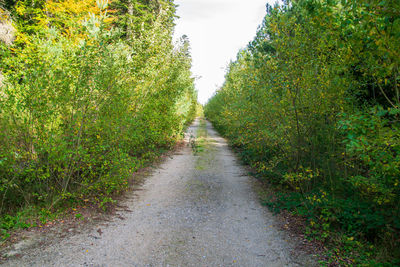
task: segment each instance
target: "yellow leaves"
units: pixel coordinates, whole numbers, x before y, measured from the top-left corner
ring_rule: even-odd
[[[66,16],[71,18],[75,17],[76,18],[81,19],[90,13],[99,14],[100,12],[99,8],[98,8],[95,0],[66,0],[64,1],[47,1],[46,6],[47,11],[53,15],[62,17]]]
[[[77,30],[80,26],[80,24],[89,14],[100,15],[100,9],[98,8],[95,0],[84,1],[82,0],[76,0],[56,1],[47,1],[45,6],[46,14],[50,14],[42,21],[48,24],[51,22],[52,26],[55,26],[62,30],[64,35],[71,37],[75,36],[75,38],[80,39],[82,38]],[[112,20],[108,20],[109,23]]]
[[[23,3],[22,1],[18,1],[15,7],[16,13],[19,15],[24,15],[26,12],[26,7]]]

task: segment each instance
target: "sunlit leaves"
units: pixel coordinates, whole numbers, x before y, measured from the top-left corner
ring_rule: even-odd
[[[141,34],[132,39],[121,38],[124,28],[111,28],[111,23],[119,20],[124,15],[104,10],[106,1],[91,1],[69,0],[65,1],[19,1],[13,11],[20,35],[18,43],[13,48],[1,47],[2,58],[1,71],[7,75],[7,86],[1,88],[0,117],[0,175],[0,190],[3,200],[0,213],[11,212],[25,205],[48,205],[52,207],[67,201],[89,200],[103,206],[112,200],[110,196],[127,188],[129,179],[132,173],[173,145],[182,135],[184,127],[193,120],[196,113],[197,97],[190,71],[191,64],[188,42],[172,45],[172,33],[174,10],[172,2],[140,3],[141,7],[148,11],[139,25],[130,25],[142,27]]]
[[[279,205],[294,205],[294,211],[311,218],[312,226],[319,225],[317,232],[325,239],[335,226],[345,231],[353,231],[356,225],[359,230],[358,235],[369,235],[377,240],[383,232],[392,243],[399,230],[394,221],[399,219],[399,148],[399,64],[400,38],[398,29],[399,1],[371,1],[299,0],[280,7],[270,8],[255,38],[244,51],[239,52],[236,61],[230,64],[224,84],[205,107],[205,114],[239,151],[244,160],[271,182],[292,191],[291,196],[300,196],[298,202],[289,201]],[[361,214],[349,215],[343,211],[345,201],[353,203],[351,208],[364,207]],[[315,194],[316,190],[323,190],[329,197],[317,198]],[[331,218],[344,218],[341,222],[331,225]],[[360,217],[367,218],[360,223]],[[386,219],[387,225],[382,227]]]

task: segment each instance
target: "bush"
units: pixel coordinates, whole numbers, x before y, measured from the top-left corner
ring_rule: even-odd
[[[229,65],[224,84],[205,106],[205,115],[239,152],[245,162],[249,164],[266,180],[284,193],[275,202],[267,204],[276,209],[287,209],[308,219],[310,227],[316,229],[317,236],[325,240],[335,231],[376,245],[390,251],[385,259],[379,259],[383,263],[399,256],[400,211],[399,194],[399,96],[399,57],[395,55],[399,48],[399,36],[397,32],[398,3],[394,1],[351,1],[286,1],[283,6],[268,7],[268,12],[254,40],[243,50],[238,53],[237,60]]]
[[[106,15],[104,1],[99,1],[97,10],[92,2],[74,1],[75,11],[62,10],[69,7],[48,0],[43,5],[50,5],[47,14],[53,9],[60,13],[42,15],[42,5],[29,7],[39,9],[33,14],[40,14],[32,22],[19,21],[19,38],[13,48],[1,47],[2,58],[1,69],[6,71],[7,79],[0,92],[0,175],[1,214],[11,214],[28,205],[54,207],[67,201],[89,199],[102,205],[113,200],[109,197],[128,188],[128,180],[132,173],[170,147],[181,137],[183,128],[195,118],[197,98],[190,72],[191,60],[188,54],[188,43],[181,42],[175,48],[172,43],[171,18],[173,14],[171,3],[162,7],[171,12],[162,12],[151,21],[139,38],[121,38],[122,28],[112,28],[111,24],[119,17]],[[25,17],[28,8],[23,0],[16,6],[16,16]],[[41,25],[41,19],[45,19],[50,24]],[[95,10],[95,14],[88,11]]]

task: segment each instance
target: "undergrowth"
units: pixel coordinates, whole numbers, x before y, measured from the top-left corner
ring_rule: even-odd
[[[284,1],[274,7],[268,6],[268,11],[253,41],[244,49],[238,52],[237,59],[229,64],[223,85],[205,106],[205,114],[219,132],[229,140],[232,146],[238,149],[244,162],[248,164],[267,182],[276,188],[278,192],[275,198],[265,202],[274,211],[286,210],[305,219],[308,226],[306,232],[309,238],[320,240],[330,245],[330,255],[328,264],[343,266],[385,266],[398,265],[400,257],[400,60],[398,53],[400,49],[400,1],[357,0],[351,1],[329,0]]]
[[[10,46],[0,43],[0,70],[4,77],[0,90],[0,227],[3,239],[14,229],[34,226],[34,218],[49,218],[65,207],[84,202],[104,209],[115,201],[115,196],[125,191],[128,187],[132,174],[156,158],[163,151],[171,149],[182,136],[184,128],[193,121],[199,107],[191,71],[190,43],[184,35],[176,44],[172,39],[175,14],[174,1],[153,1],[99,0],[35,1],[25,0],[21,1],[9,1],[0,7],[0,14],[6,7],[17,32],[16,41]],[[127,9],[135,10],[131,14]]]

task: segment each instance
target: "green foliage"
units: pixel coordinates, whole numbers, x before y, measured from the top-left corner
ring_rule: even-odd
[[[20,214],[15,215],[17,216],[13,216],[7,215],[2,218],[1,225],[1,229],[8,230],[16,227],[19,228],[26,228],[30,227],[30,225],[20,220],[21,216]]]
[[[128,39],[136,38],[140,38],[148,30],[149,30],[154,23],[156,19],[157,13],[159,13],[163,5],[165,10],[163,11],[172,12],[169,16],[165,17],[171,22],[172,14],[174,14],[174,8],[169,1],[158,1],[136,0],[117,0],[111,2],[111,8],[117,16],[114,22],[115,26],[122,30],[122,36]],[[165,24],[166,27],[172,27],[172,24]],[[165,7],[169,7],[166,10]]]
[[[287,209],[307,218],[313,231],[326,241],[335,231],[386,248],[392,248],[385,259],[372,253],[369,258],[374,257],[383,262],[399,256],[400,213],[399,158],[399,88],[400,38],[397,29],[399,1],[331,1],[301,0],[270,8],[255,38],[245,50],[239,52],[236,61],[230,64],[224,85],[206,105],[205,114],[218,130],[225,135],[247,163],[270,182],[286,193],[275,202],[269,204],[276,209]]]
[[[26,206],[47,206],[50,210],[62,204],[73,203],[88,199],[104,208],[113,201],[113,195],[126,189],[131,174],[164,151],[172,147],[181,136],[184,127],[192,121],[196,113],[197,97],[190,71],[191,63],[188,42],[183,41],[175,46],[172,43],[172,23],[166,27],[165,22],[173,20],[174,14],[171,3],[159,1],[158,13],[153,13],[151,21],[135,39],[121,38],[121,28],[110,28],[110,23],[119,19],[117,13],[107,13],[103,6],[95,7],[95,1],[74,1],[68,6],[64,2],[50,1],[36,2],[31,5],[29,1],[19,1],[15,7],[15,17],[21,40],[10,48],[0,44],[1,61],[0,68],[6,75],[5,85],[0,88],[0,149],[0,214],[11,217]],[[151,2],[146,9],[153,10]],[[27,16],[34,19],[26,21]]]
[[[399,125],[397,121],[393,121],[398,112],[398,109],[390,109],[386,110],[378,106],[369,111],[357,112],[350,115],[345,114],[341,114],[342,118],[338,126],[344,136],[343,143],[346,147],[346,163],[347,167],[358,170],[356,173],[347,177],[348,182],[367,199],[372,200],[377,205],[381,206],[390,203],[398,204],[400,200],[399,176],[400,174],[400,146]],[[399,212],[395,208],[394,212]]]

